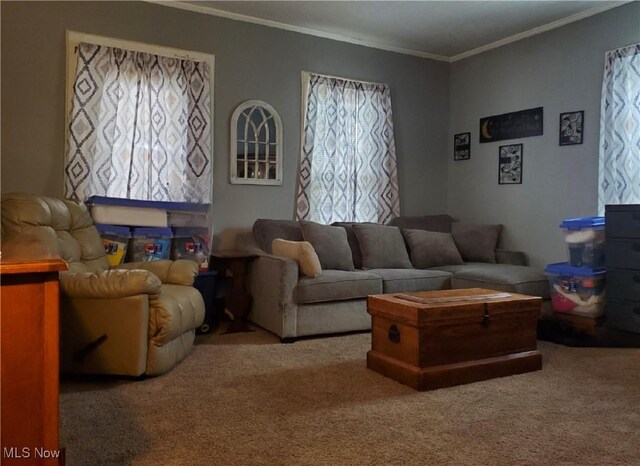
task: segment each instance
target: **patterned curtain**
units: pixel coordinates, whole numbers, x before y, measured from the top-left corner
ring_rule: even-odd
[[[209,68],[207,63],[166,57],[91,44],[83,43],[79,45],[76,77],[70,119],[68,149],[65,162],[65,197],[84,200],[93,195],[146,200],[211,203],[212,181],[212,164]]]
[[[605,65],[602,95],[601,112],[599,165],[599,212],[603,216],[606,204],[619,204],[640,203],[640,43],[627,47],[607,52]]]
[[[297,217],[327,224],[339,221],[365,221],[385,223],[399,214],[399,199],[390,89],[386,85],[365,83],[314,74],[310,74],[306,105],[304,112],[304,127],[297,206]]]

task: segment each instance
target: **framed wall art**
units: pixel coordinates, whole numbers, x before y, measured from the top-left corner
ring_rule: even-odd
[[[559,120],[559,146],[568,145],[583,144],[583,135],[584,111],[575,111],[573,112],[561,113]]]
[[[479,143],[485,143],[510,139],[515,139],[534,136],[538,136],[543,134],[543,107],[537,107],[520,111],[480,118],[479,139]]]
[[[512,144],[499,147],[499,175],[498,180],[499,184],[522,184],[523,150],[523,144]]]
[[[454,134],[454,160],[466,160],[470,159],[470,131],[465,133]]]

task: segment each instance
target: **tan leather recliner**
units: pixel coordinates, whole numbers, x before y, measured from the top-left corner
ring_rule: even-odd
[[[204,320],[204,304],[202,296],[192,285],[198,271],[196,262],[185,260],[126,263],[114,268],[109,267],[102,240],[85,205],[79,202],[29,194],[4,194],[0,202],[2,225],[2,258],[7,260],[34,248],[45,249],[52,255],[59,256],[68,263],[69,270],[60,274],[61,304],[60,312],[61,328],[61,371],[71,373],[106,374],[135,376],[146,375],[158,375],[167,372],[185,357],[193,345],[196,329]]]

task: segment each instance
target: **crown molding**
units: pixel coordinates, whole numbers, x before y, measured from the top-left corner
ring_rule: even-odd
[[[338,34],[329,33],[309,28],[292,25],[207,7],[178,1],[156,0],[141,0],[145,2],[178,9],[261,25],[332,40],[413,56],[451,63],[539,34],[543,33],[606,11],[637,0],[608,1],[604,4],[598,6],[570,16],[476,48],[450,57],[426,52],[413,50],[372,41],[359,39]]]
[[[334,34],[304,27],[300,27],[278,22],[235,13],[188,3],[184,3],[176,1],[150,0],[143,0],[145,2],[214,16],[266,26],[303,34],[377,49],[441,61],[449,62],[449,58],[445,56],[398,47],[373,41],[359,39],[338,34]]]
[[[456,55],[449,58],[449,62],[455,62],[517,41],[558,28],[577,21],[599,14],[603,12],[633,1],[635,0],[627,0],[623,1],[610,1],[605,4],[584,11],[559,20],[554,21],[518,34],[499,40],[465,52]]]

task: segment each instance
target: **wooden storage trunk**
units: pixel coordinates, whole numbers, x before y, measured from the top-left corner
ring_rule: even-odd
[[[469,289],[378,295],[368,296],[368,311],[372,318],[372,349],[367,354],[367,367],[399,382],[419,390],[428,390],[542,369],[542,356],[537,350],[537,320],[540,314],[541,298],[476,288]]]

